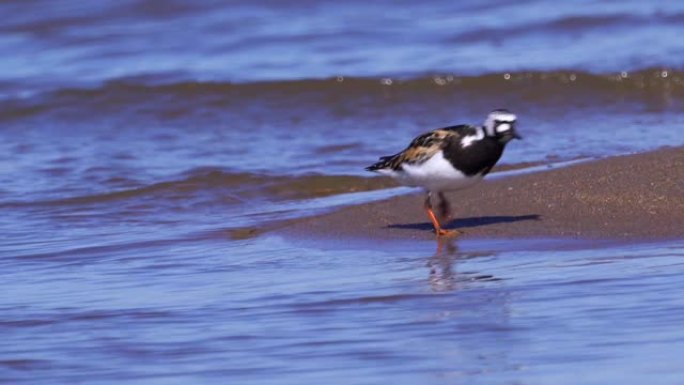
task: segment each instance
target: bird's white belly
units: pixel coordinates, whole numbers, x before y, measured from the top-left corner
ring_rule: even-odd
[[[433,157],[421,164],[402,164],[402,172],[398,176],[400,181],[405,184],[413,186],[420,186],[432,191],[445,191],[456,190],[468,187],[478,182],[482,179],[482,175],[467,176],[460,171],[454,168],[449,161],[444,158],[442,151],[438,151]]]

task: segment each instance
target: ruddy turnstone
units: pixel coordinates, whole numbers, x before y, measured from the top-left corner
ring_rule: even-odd
[[[513,139],[522,139],[515,129],[516,115],[504,109],[498,109],[490,112],[482,126],[466,125],[458,125],[437,129],[416,137],[406,149],[394,155],[381,157],[379,161],[365,169],[396,178],[400,183],[411,186],[423,187],[427,192],[424,207],[437,235],[451,235],[459,232],[443,229],[433,210],[432,197],[435,193],[440,199],[438,208],[441,218],[447,220],[451,218],[450,205],[443,193],[468,187],[480,181],[493,167],[500,158],[507,143]]]

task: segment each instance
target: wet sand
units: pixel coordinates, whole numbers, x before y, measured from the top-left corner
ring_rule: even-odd
[[[684,146],[646,153],[607,158],[557,169],[495,180],[487,180],[472,188],[447,194],[456,217],[446,227],[463,231],[462,237],[495,238],[539,237],[559,237],[643,240],[684,238]],[[416,188],[416,193],[383,201],[345,208],[332,213],[291,222],[277,232],[297,237],[308,236],[339,239],[360,237],[380,240],[399,239],[430,239],[435,237],[430,224],[422,208],[424,194]]]

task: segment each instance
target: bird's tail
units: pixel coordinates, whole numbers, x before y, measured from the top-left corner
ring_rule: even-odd
[[[379,158],[379,161],[365,168],[366,171],[376,172],[384,170],[390,171],[389,170],[393,169],[393,162],[397,155],[393,155],[391,156],[384,156]]]

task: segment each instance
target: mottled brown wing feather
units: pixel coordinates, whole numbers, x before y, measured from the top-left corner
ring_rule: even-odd
[[[366,168],[369,171],[384,169],[400,170],[403,163],[414,164],[419,164],[429,159],[445,146],[449,140],[457,140],[464,135],[463,131],[467,126],[456,126],[439,129],[426,133],[415,138],[406,149],[394,155],[390,156],[381,157],[380,161]]]

